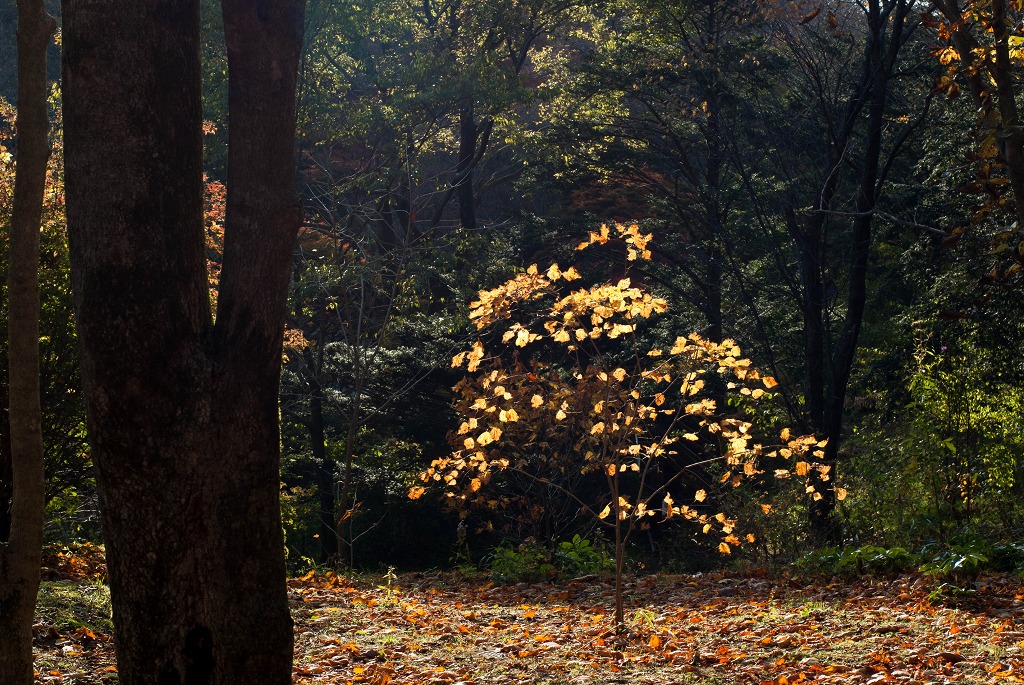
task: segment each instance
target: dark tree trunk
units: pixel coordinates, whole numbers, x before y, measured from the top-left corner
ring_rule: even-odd
[[[67,213],[84,393],[107,551],[120,682],[126,685],[289,684],[292,651],[278,494],[279,439],[277,395],[285,298],[293,243],[301,217],[294,187],[294,91],[302,22],[301,0],[224,1],[224,15],[229,64],[229,162],[224,261],[215,326],[209,308],[204,245],[198,0],[144,0],[109,8],[88,0],[64,0],[64,89]]]
[[[0,496],[9,491],[10,501],[0,501],[0,509],[5,512],[0,548],[0,681],[5,685],[29,685],[33,682],[32,625],[40,578],[45,488],[40,408],[39,337],[40,300],[38,279],[39,239],[47,164],[50,152],[47,101],[46,52],[56,24],[45,12],[42,0],[18,0],[18,67],[17,161],[11,224],[8,280],[9,392],[10,451],[0,478],[9,479],[9,487],[0,488]]]
[[[706,174],[707,193],[706,210],[708,221],[707,310],[708,325],[707,337],[714,342],[721,342],[724,337],[724,317],[722,307],[723,267],[723,257],[719,242],[726,239],[724,228],[727,219],[721,203],[722,187],[723,148],[720,129],[719,110],[719,95],[716,83],[711,86],[706,94],[707,109],[706,136],[708,151]],[[709,16],[709,29],[713,31],[714,15]],[[713,51],[712,57],[717,65],[717,56]],[[723,395],[716,398],[719,402],[725,399]]]
[[[476,217],[473,184],[473,177],[474,161],[477,155],[478,127],[475,118],[474,108],[472,102],[466,102],[460,110],[460,137],[459,150],[456,171],[456,187],[461,227],[465,229],[475,229],[477,224]]]
[[[308,426],[312,456],[316,467],[316,478],[318,494],[320,526],[319,537],[320,561],[324,563],[334,562],[338,554],[337,533],[335,526],[335,503],[336,469],[334,461],[328,458],[323,410],[323,393],[320,380],[323,366],[323,340],[319,339],[314,352],[307,348],[306,357],[306,368],[309,375],[310,403],[310,414]]]
[[[905,20],[911,5],[910,0],[898,0],[883,4],[877,0],[871,0],[867,10],[868,24],[866,60],[870,68],[871,77],[866,104],[867,117],[863,160],[861,165],[855,216],[852,223],[847,292],[847,306],[842,330],[831,354],[830,364],[831,376],[828,391],[824,393],[819,437],[828,437],[824,462],[830,469],[830,478],[835,475],[838,464],[838,452],[843,430],[843,415],[848,386],[855,358],[867,297],[867,268],[869,263],[873,216],[880,194],[879,177],[889,80],[902,45]],[[832,482],[812,475],[812,483],[821,497],[811,502],[810,521],[816,541],[820,544],[839,545],[842,540],[842,533],[835,515],[836,500]]]

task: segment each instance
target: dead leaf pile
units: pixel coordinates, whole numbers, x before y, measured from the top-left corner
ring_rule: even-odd
[[[445,685],[600,683],[783,685],[818,684],[991,685],[1024,682],[1024,580],[999,574],[982,578],[971,601],[954,606],[935,606],[928,600],[929,582],[918,576],[815,584],[753,576],[647,576],[627,582],[628,609],[626,630],[616,633],[610,617],[613,590],[610,582],[592,576],[561,584],[498,585],[453,574],[403,574],[392,578],[309,575],[289,582],[296,628],[295,677],[296,684]],[[49,636],[42,630],[36,637],[40,656],[62,649],[67,671],[40,672],[37,682],[105,683],[113,667],[111,644],[105,636]]]

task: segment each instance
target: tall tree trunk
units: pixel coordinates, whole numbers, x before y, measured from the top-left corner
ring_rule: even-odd
[[[308,381],[310,393],[310,415],[308,425],[312,457],[316,466],[316,478],[318,494],[320,523],[319,538],[320,562],[325,563],[334,562],[338,552],[335,524],[335,462],[327,457],[327,446],[323,410],[323,392],[321,383],[323,364],[323,337],[321,333],[318,337],[315,351],[306,350],[306,371],[309,375]]]
[[[869,29],[866,39],[870,41],[867,56],[872,75],[867,106],[867,123],[864,154],[861,166],[855,216],[852,225],[850,262],[847,287],[847,304],[843,327],[830,359],[831,379],[823,408],[823,436],[828,438],[824,461],[834,477],[838,463],[838,451],[842,436],[844,409],[848,386],[854,362],[867,299],[867,277],[874,211],[879,198],[879,173],[889,81],[902,45],[905,20],[911,5],[910,0],[896,0],[883,6],[876,0],[870,0],[868,13]],[[842,540],[842,533],[835,515],[836,499],[832,483],[812,475],[812,482],[820,497],[811,502],[810,519],[816,540],[821,544],[838,545]],[[891,27],[886,41],[886,23]]]
[[[720,241],[727,240],[724,229],[726,222],[721,201],[722,189],[723,146],[721,137],[719,113],[720,109],[717,82],[710,86],[705,95],[707,106],[706,138],[708,151],[706,171],[707,196],[705,209],[708,224],[707,277],[707,311],[708,322],[707,337],[714,342],[721,342],[724,337],[724,318],[722,306],[723,268],[723,257]],[[714,12],[709,17],[709,30],[713,30]],[[717,65],[717,54],[712,52],[712,58]],[[720,402],[725,399],[723,395],[715,398]]]
[[[9,526],[0,540],[0,642],[0,684],[29,685],[34,681],[31,630],[40,579],[45,485],[40,411],[39,332],[40,303],[38,277],[40,230],[47,164],[50,152],[47,102],[46,53],[56,22],[45,13],[42,0],[18,0],[18,70],[17,161],[11,225],[8,282],[9,312],[9,393],[11,502]],[[0,507],[8,509],[8,502],[0,502]]]
[[[998,110],[1002,125],[996,135],[1002,139],[1001,154],[1006,167],[1015,202],[1014,212],[1018,227],[1024,228],[1024,127],[1021,126],[1016,98],[1014,68],[1010,55],[1007,7],[1005,0],[992,0],[991,6],[994,47],[994,59],[989,62],[989,72],[996,87]]]
[[[477,151],[478,129],[472,101],[468,101],[460,108],[460,137],[458,157],[456,169],[456,187],[459,209],[460,221],[462,228],[471,230],[477,227],[473,183],[473,173]]]
[[[148,0],[99,8],[93,0],[64,0],[64,89],[67,215],[84,393],[107,551],[120,682],[126,685],[283,685],[291,679],[292,636],[287,601],[279,500],[279,434],[277,399],[285,301],[292,247],[302,215],[294,188],[294,94],[302,24],[302,0],[224,1],[224,16],[229,65],[229,146],[225,246],[216,325],[210,314],[204,245],[198,0]]]

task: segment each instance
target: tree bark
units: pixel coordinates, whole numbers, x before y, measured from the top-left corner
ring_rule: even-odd
[[[460,137],[458,157],[456,169],[456,187],[459,209],[461,227],[468,230],[474,230],[477,226],[473,185],[473,179],[474,161],[477,155],[478,128],[472,101],[466,101],[460,109]]]
[[[83,385],[107,554],[120,682],[126,685],[289,684],[292,652],[279,503],[279,435],[277,399],[285,301],[293,242],[302,216],[294,187],[294,96],[302,23],[302,0],[224,1],[223,6],[229,65],[229,144],[225,246],[215,325],[210,313],[204,245],[198,0],[147,0],[115,6],[95,0],[64,0],[64,103],[67,215]]]
[[[822,432],[828,439],[823,462],[830,468],[830,476],[835,476],[843,425],[843,415],[848,386],[855,358],[867,297],[867,269],[869,261],[874,211],[880,195],[879,178],[889,81],[902,46],[904,25],[911,6],[910,0],[897,0],[885,4],[872,0],[868,6],[868,49],[866,56],[872,75],[866,107],[867,117],[864,156],[861,164],[855,215],[852,226],[847,291],[847,303],[843,327],[830,359],[831,381],[824,396]],[[811,502],[810,520],[816,541],[820,544],[839,545],[842,541],[842,533],[835,515],[836,500],[832,482],[812,475],[812,483],[820,497]],[[886,24],[891,26],[887,35]]]
[[[310,394],[309,406],[310,412],[308,427],[312,455],[316,468],[316,478],[318,494],[320,526],[319,535],[319,560],[323,563],[333,563],[338,553],[337,540],[337,532],[335,528],[335,478],[336,464],[327,456],[327,443],[323,410],[323,391],[321,383],[323,367],[323,343],[322,335],[318,337],[315,351],[305,349],[307,378]]]
[[[39,336],[40,303],[38,277],[40,230],[47,165],[50,152],[47,101],[46,52],[56,23],[45,11],[42,0],[18,0],[18,70],[17,161],[10,234],[8,291],[10,466],[11,492],[9,528],[0,540],[0,638],[0,684],[29,685],[34,681],[31,629],[39,586],[44,519],[44,472],[40,409]],[[9,503],[0,502],[6,510]]]

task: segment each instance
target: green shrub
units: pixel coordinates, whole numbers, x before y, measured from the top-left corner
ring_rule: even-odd
[[[1024,573],[1024,543],[1008,543],[994,545],[991,550],[990,561],[992,570],[1000,572],[1013,572]]]
[[[974,595],[973,582],[981,572],[988,570],[996,570],[995,549],[1000,549],[1000,563],[1013,562],[1016,545],[992,545],[986,541],[977,539],[967,539],[955,544],[928,543],[923,550],[923,555],[929,559],[918,568],[922,574],[936,581],[936,585],[929,595],[931,600],[936,603],[958,600]]]
[[[542,580],[555,578],[557,571],[550,561],[550,555],[544,547],[535,543],[521,543],[516,549],[503,546],[496,548],[490,566],[492,579],[498,582],[536,582]]]
[[[931,559],[922,564],[919,570],[925,576],[945,581],[950,581],[961,584],[974,580],[983,570],[987,570],[989,566],[989,557],[986,553],[985,544],[977,542],[966,542],[962,544],[944,545],[925,545],[924,554]]]
[[[515,548],[500,546],[495,549],[490,564],[491,578],[497,582],[535,582],[543,580],[554,580],[558,578],[569,578],[612,570],[613,564],[608,555],[593,546],[590,541],[574,535],[572,540],[559,542],[552,551],[536,542],[526,542]]]
[[[810,572],[848,576],[896,573],[909,570],[920,563],[920,558],[901,547],[886,548],[872,545],[866,545],[855,548],[827,548],[823,550],[808,553],[797,562],[797,567]]]
[[[578,576],[594,574],[612,570],[614,566],[613,562],[608,555],[595,548],[589,540],[581,538],[578,534],[573,536],[572,540],[559,543],[554,554],[554,565],[564,574],[570,576]]]

